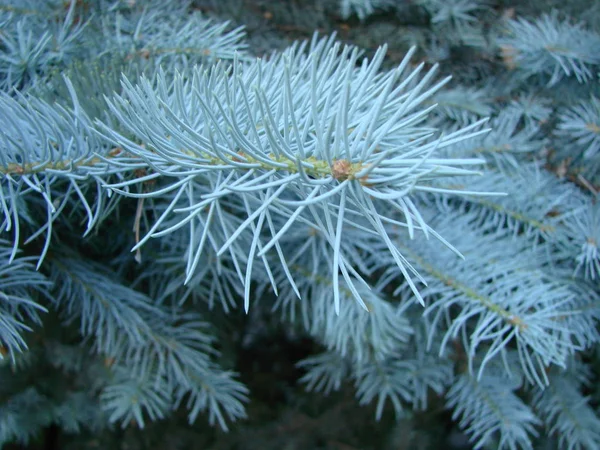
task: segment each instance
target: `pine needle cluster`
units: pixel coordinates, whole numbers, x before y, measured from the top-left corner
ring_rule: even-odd
[[[339,35],[318,33],[265,56],[255,53],[253,37],[240,24],[221,20],[233,1],[214,2],[114,0],[1,0],[0,9],[0,444],[31,444],[52,427],[72,437],[95,435],[114,443],[125,430],[149,428],[184,416],[191,428],[205,422],[226,431],[246,416],[252,392],[241,379],[234,349],[252,345],[252,330],[269,333],[264,317],[283,326],[290,340],[302,336],[314,342],[311,354],[296,362],[305,389],[327,395],[350,386],[359,405],[372,405],[377,421],[388,415],[400,419],[441,405],[475,448],[524,449],[537,448],[600,449],[598,320],[600,316],[600,26],[594,5],[534,14],[479,0],[343,0],[325,3],[313,16],[319,22],[329,15],[358,24],[410,13],[427,26],[404,28],[401,53],[382,42],[377,51],[344,42]],[[254,324],[234,332],[237,310]],[[284,11],[260,12],[265,22]]]

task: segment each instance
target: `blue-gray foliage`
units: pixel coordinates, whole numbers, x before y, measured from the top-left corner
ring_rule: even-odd
[[[362,49],[319,34],[268,57],[253,57],[242,28],[210,19],[186,2],[97,0],[83,1],[0,1],[0,443],[29,442],[52,423],[72,433],[136,425],[140,428],[184,410],[190,424],[203,419],[225,430],[245,415],[250,394],[224,352],[226,335],[213,321],[237,308],[258,309],[321,345],[323,351],[298,362],[306,388],[326,394],[352,385],[359,404],[373,404],[379,420],[389,404],[397,417],[427,409],[433,397],[440,398],[476,448],[531,448],[545,434],[560,448],[583,449],[600,447],[597,379],[600,306],[600,169],[600,31],[553,12],[537,17],[495,17],[497,24],[489,29],[478,19],[495,14],[491,0],[415,1],[433,28],[422,54],[433,55],[443,34],[449,47],[462,45],[485,54],[502,68],[475,85],[470,72],[453,84],[436,65],[418,61],[418,49],[408,48],[394,68],[385,68],[386,45],[367,57]],[[342,0],[340,16],[364,19],[378,11],[400,10],[402,1]],[[72,384],[57,380],[26,382],[19,375],[47,366],[76,380]],[[573,94],[555,102],[561,88]]]

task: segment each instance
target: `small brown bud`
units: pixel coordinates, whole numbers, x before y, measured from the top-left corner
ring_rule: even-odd
[[[336,160],[333,164],[331,170],[332,176],[336,179],[342,181],[348,179],[351,174],[352,164],[347,160]]]
[[[516,68],[515,55],[516,57],[517,51],[513,47],[507,46],[501,46],[500,52],[503,62],[507,69],[512,70]]]

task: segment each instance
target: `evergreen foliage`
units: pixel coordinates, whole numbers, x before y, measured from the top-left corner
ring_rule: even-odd
[[[260,348],[260,335],[291,342],[310,339],[310,350],[294,361],[302,388],[330,397],[351,388],[357,405],[371,405],[375,420],[409,420],[442,408],[475,449],[600,448],[599,388],[600,249],[600,21],[597,7],[576,3],[553,11],[515,10],[503,2],[471,0],[344,0],[323,2],[302,26],[318,29],[333,18],[360,26],[394,16],[403,38],[374,50],[345,42],[328,29],[280,49],[271,30],[252,32],[277,15],[291,20],[294,2],[256,3],[254,16],[239,8],[244,1],[76,0],[0,0],[0,445],[34,445],[57,428],[63,448],[82,448],[95,438],[108,448],[138,448],[159,429],[165,448],[208,445],[209,438],[183,438],[185,430],[204,430],[204,422],[227,432],[249,415],[253,393],[243,378],[242,353]],[[265,56],[258,50],[266,42],[277,50]],[[433,414],[436,425],[449,419]]]

